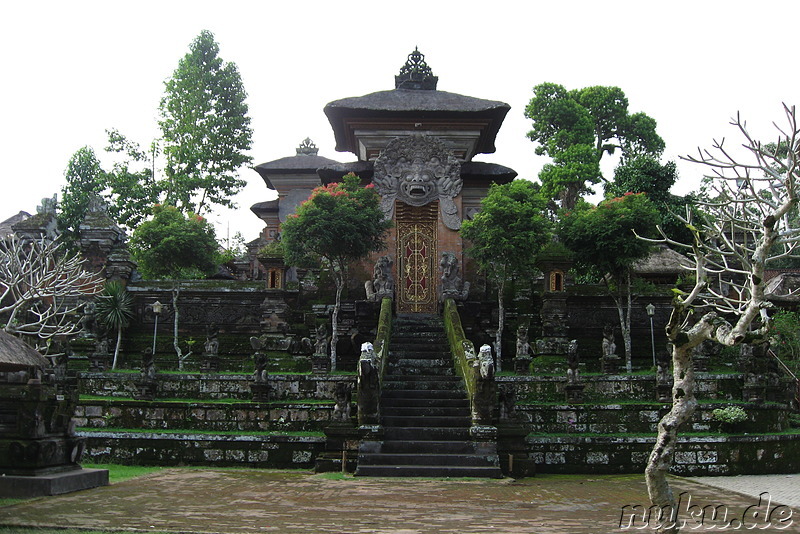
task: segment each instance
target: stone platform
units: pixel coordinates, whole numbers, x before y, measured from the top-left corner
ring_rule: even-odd
[[[23,498],[58,495],[108,485],[109,481],[108,469],[85,469],[81,468],[47,475],[29,476],[0,476],[0,497],[7,498]]]

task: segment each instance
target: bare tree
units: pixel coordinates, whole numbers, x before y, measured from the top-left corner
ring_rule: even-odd
[[[729,346],[766,338],[769,322],[767,309],[770,305],[765,296],[764,272],[769,263],[794,253],[800,234],[800,228],[793,227],[788,215],[797,207],[800,176],[800,135],[795,108],[783,105],[788,125],[783,129],[776,124],[781,139],[774,145],[764,145],[751,136],[744,121],[738,115],[731,123],[744,138],[743,144],[729,152],[723,141],[714,141],[712,150],[699,150],[698,155],[684,158],[711,168],[712,198],[704,203],[706,211],[701,220],[693,220],[689,210],[682,220],[694,234],[694,243],[678,243],[665,236],[661,241],[685,250],[694,263],[695,285],[690,292],[676,295],[666,333],[672,347],[674,385],[672,409],[659,422],[657,439],[646,468],[647,491],[654,506],[675,508],[675,499],[666,477],[673,461],[679,427],[691,418],[697,406],[694,390],[695,381],[691,350],[706,339]],[[660,532],[678,532],[678,524],[666,524]]]
[[[0,240],[0,316],[5,322],[3,328],[6,332],[17,335],[33,336],[43,339],[77,334],[80,330],[78,310],[82,305],[80,297],[92,296],[102,290],[102,277],[98,274],[87,272],[83,267],[81,256],[66,253],[60,241],[47,239],[23,240],[13,235]]]

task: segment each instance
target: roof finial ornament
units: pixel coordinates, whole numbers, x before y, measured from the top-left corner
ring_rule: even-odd
[[[296,155],[310,155],[314,156],[318,155],[318,149],[308,136],[306,139],[301,142],[299,146],[296,150]]]
[[[438,77],[434,76],[431,69],[424,60],[424,55],[416,48],[408,57],[407,61],[400,71],[399,75],[395,76],[395,89],[435,90],[438,82]]]

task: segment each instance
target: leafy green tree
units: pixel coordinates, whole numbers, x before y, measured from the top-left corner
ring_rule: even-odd
[[[95,313],[98,321],[106,327],[117,331],[117,338],[112,365],[112,369],[116,369],[122,337],[122,332],[129,324],[133,316],[133,299],[127,291],[124,285],[117,281],[107,281],[102,292],[95,298],[97,299]]]
[[[656,158],[649,155],[638,155],[622,161],[616,168],[613,181],[604,183],[605,192],[607,197],[619,197],[627,193],[646,193],[649,199],[654,203],[660,214],[660,224],[665,233],[680,241],[684,242],[691,239],[691,233],[676,216],[685,214],[687,206],[693,210],[694,196],[683,197],[671,194],[670,190],[678,178],[677,168],[674,162],[668,162],[662,165]]]
[[[204,30],[191,43],[189,52],[180,61],[171,78],[165,82],[166,92],[160,103],[160,122],[166,166],[167,185],[165,203],[176,206],[185,212],[202,213],[212,205],[232,206],[231,197],[241,190],[245,182],[238,178],[238,169],[253,161],[245,152],[250,149],[252,134],[245,91],[237,66],[218,57],[219,47],[210,31]]]
[[[385,249],[385,233],[391,226],[391,221],[385,220],[379,204],[380,200],[372,185],[363,188],[358,177],[350,172],[341,183],[333,183],[314,189],[308,200],[299,206],[295,214],[289,216],[282,225],[282,242],[287,263],[291,265],[304,265],[319,257],[330,271],[336,285],[336,296],[332,319],[331,359],[332,369],[336,369],[336,346],[338,339],[338,317],[341,301],[341,295],[347,275],[347,270],[350,263],[366,258],[369,254]]]
[[[148,218],[153,206],[163,200],[162,190],[165,186],[156,180],[153,163],[158,151],[157,143],[152,143],[149,154],[136,143],[129,140],[116,129],[107,130],[108,142],[105,151],[116,157],[111,170],[104,173],[105,196],[109,205],[109,212],[121,226],[125,226],[131,231]]]
[[[634,262],[647,256],[651,249],[651,244],[637,238],[637,234],[641,236],[655,236],[655,224],[658,220],[658,211],[644,193],[626,193],[625,195],[602,202],[596,207],[583,203],[571,212],[564,213],[559,222],[557,230],[562,242],[573,252],[576,268],[586,273],[590,273],[603,280],[609,293],[616,305],[625,348],[626,365],[628,372],[632,371],[630,330],[632,301],[631,280],[631,268]]]
[[[487,196],[481,201],[481,210],[472,220],[463,222],[461,236],[470,243],[467,253],[475,260],[480,270],[496,284],[499,311],[498,326],[495,344],[498,366],[500,371],[502,336],[505,316],[503,298],[505,283],[511,277],[529,272],[534,269],[535,256],[550,239],[550,223],[546,215],[547,199],[541,194],[537,185],[525,180],[518,180],[502,185],[492,184]]]
[[[218,247],[213,226],[200,216],[191,214],[186,216],[173,206],[156,205],[153,209],[153,219],[140,224],[134,231],[130,243],[131,249],[139,270],[145,278],[198,278],[214,273],[218,264]]]
[[[525,110],[525,116],[533,120],[533,126],[527,137],[538,144],[536,154],[551,156],[553,163],[544,166],[540,174],[543,192],[553,197],[559,196],[565,209],[574,209],[580,194],[590,191],[589,187],[601,181],[600,161],[605,153],[612,154],[620,148],[623,159],[642,154],[656,156],[663,152],[665,142],[656,134],[656,121],[643,113],[628,114],[628,101],[623,91],[617,87],[595,86],[569,91],[559,84],[544,83],[534,87],[534,95]]]
[[[67,242],[73,242],[79,239],[79,228],[88,210],[91,198],[100,194],[104,188],[103,172],[100,163],[91,147],[85,146],[76,151],[69,160],[65,173],[66,183],[62,190],[62,197],[58,219],[59,229]]]

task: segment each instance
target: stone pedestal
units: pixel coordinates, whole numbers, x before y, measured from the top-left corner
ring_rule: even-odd
[[[565,388],[566,399],[568,403],[574,404],[583,402],[583,393],[585,386],[584,384],[568,384]]]
[[[363,432],[351,422],[339,422],[328,425],[324,430],[326,438],[325,451],[316,458],[315,465],[315,472],[353,472],[356,470],[360,438]]]
[[[536,472],[536,462],[528,457],[528,448],[525,441],[528,431],[524,425],[510,422],[500,422],[497,426],[497,450],[501,468],[504,475],[516,478],[520,478],[534,476]]]
[[[269,398],[269,388],[267,383],[263,382],[254,382],[250,384],[252,396],[252,400],[255,402],[267,402]]]
[[[219,372],[220,368],[220,359],[218,355],[203,354],[203,360],[202,358],[200,370],[205,373],[215,373]]]
[[[619,374],[621,363],[621,358],[615,354],[606,355],[601,358],[601,362],[602,372],[607,375],[614,375]]]
[[[326,354],[314,354],[311,356],[312,372],[314,374],[326,374],[330,373],[331,367],[331,362],[330,357]]]
[[[108,485],[109,481],[108,469],[85,469],[76,467],[67,471],[47,475],[31,476],[0,476],[0,498],[26,498],[56,495]]]
[[[108,366],[110,355],[102,353],[92,353],[89,358],[89,372],[104,372]]]
[[[133,395],[135,400],[142,400],[151,401],[155,399],[157,391],[157,384],[156,380],[145,379],[136,381],[137,393]]]
[[[659,402],[669,403],[672,399],[672,385],[667,383],[659,383],[656,387],[657,398]]]
[[[515,357],[513,361],[514,367],[514,372],[519,375],[530,375],[530,368],[532,361],[532,357]]]

